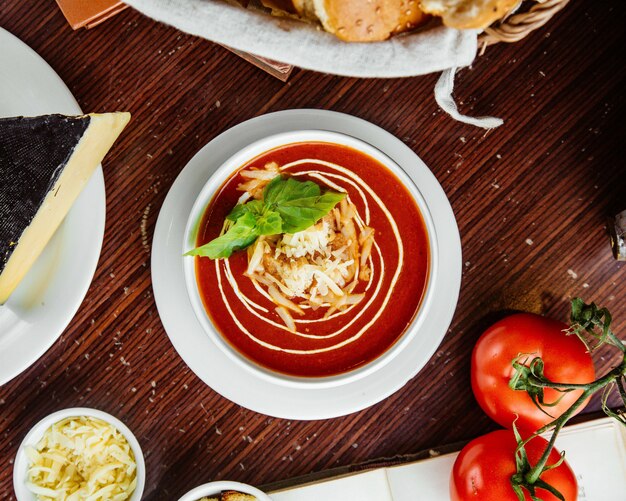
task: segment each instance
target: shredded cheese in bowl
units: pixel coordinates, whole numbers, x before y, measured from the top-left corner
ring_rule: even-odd
[[[49,427],[35,447],[30,446],[24,450],[29,460],[26,484],[29,490],[35,494],[40,501],[64,500],[71,501],[124,501],[130,498],[137,485],[137,470],[135,457],[127,440],[116,427],[98,418],[81,416],[63,419]]]

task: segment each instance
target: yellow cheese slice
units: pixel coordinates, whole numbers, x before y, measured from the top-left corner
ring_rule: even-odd
[[[54,183],[50,187],[31,222],[23,231],[16,242],[9,242],[14,247],[0,275],[0,304],[5,303],[11,294],[29,270],[59,226],[95,170],[130,119],[130,114],[125,112],[90,114],[79,118],[89,118],[88,125],[80,137],[72,140],[77,140],[68,159],[58,166],[61,171],[60,175],[56,174]],[[10,138],[8,140],[28,142],[30,134],[55,134],[54,125],[56,120],[49,120],[31,132],[23,133],[18,139]],[[8,121],[21,119],[0,119],[0,127],[8,126]],[[57,115],[51,115],[52,118],[71,119]],[[48,122],[52,130],[45,131]],[[59,142],[68,140],[60,137]],[[19,147],[15,151],[22,151]],[[0,136],[6,138],[6,134]]]

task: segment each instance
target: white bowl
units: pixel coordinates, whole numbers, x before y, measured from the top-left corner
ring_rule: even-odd
[[[137,485],[129,501],[140,501],[145,485],[146,470],[142,450],[136,438],[127,426],[114,416],[99,410],[88,408],[67,408],[51,414],[46,417],[33,426],[20,445],[15,460],[13,468],[13,483],[17,501],[36,501],[36,496],[27,488],[25,483],[27,475],[29,460],[25,452],[26,447],[30,446],[35,447],[49,428],[54,424],[64,419],[72,417],[93,417],[109,423],[122,433],[128,442],[135,456]]]
[[[197,318],[204,330],[221,351],[238,365],[258,377],[275,383],[292,387],[311,388],[325,388],[342,385],[357,380],[378,370],[390,362],[417,333],[431,306],[432,285],[437,278],[438,264],[437,240],[432,215],[419,189],[400,166],[378,149],[354,137],[335,132],[316,130],[300,130],[272,135],[251,144],[234,155],[221,165],[209,179],[198,196],[189,215],[182,244],[181,256],[190,249],[195,247],[201,219],[204,213],[217,191],[232,174],[249,161],[268,151],[287,144],[306,142],[324,142],[338,144],[350,147],[364,153],[378,161],[390,170],[408,190],[414,199],[424,220],[429,242],[429,270],[424,294],[419,309],[412,322],[403,334],[387,351],[367,364],[347,372],[327,377],[296,377],[269,370],[248,359],[229,344],[215,328],[203,304],[196,279],[194,258],[182,257],[186,285],[190,301]]]
[[[223,491],[232,490],[255,496],[260,501],[272,501],[270,497],[258,489],[247,484],[231,481],[216,481],[201,485],[188,492],[179,499],[179,501],[197,501],[203,497],[208,496],[214,496],[218,495]]]

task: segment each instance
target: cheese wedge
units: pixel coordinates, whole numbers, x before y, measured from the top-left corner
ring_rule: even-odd
[[[51,115],[32,117],[0,118],[0,304],[5,303],[11,294],[29,270],[59,226],[96,168],[130,119],[130,114],[124,112],[77,116]]]

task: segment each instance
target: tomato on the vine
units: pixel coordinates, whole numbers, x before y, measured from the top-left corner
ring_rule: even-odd
[[[544,402],[549,403],[559,402],[552,406],[543,407],[547,414],[540,410],[525,391],[510,389],[509,382],[513,373],[512,361],[522,354],[528,355],[528,362],[537,355],[543,359],[545,377],[554,382],[579,384],[592,382],[596,376],[592,359],[583,342],[575,336],[566,334],[567,325],[552,319],[529,313],[512,314],[496,323],[484,332],[474,347],[471,363],[471,383],[474,394],[481,408],[495,421],[506,428],[511,428],[517,414],[516,426],[521,429],[533,431],[552,421],[568,409],[581,394],[583,390],[577,390],[566,393],[562,393],[550,388],[544,388]]]
[[[450,481],[450,496],[452,501],[467,501],[471,500],[490,501],[519,501],[511,484],[511,478],[516,472],[515,453],[517,442],[511,430],[497,430],[473,440],[464,447],[455,461]],[[544,472],[540,478],[560,492],[566,501],[575,501],[577,497],[577,483],[574,473],[565,461],[557,467]],[[548,442],[541,437],[534,437],[525,447],[530,465],[535,465],[547,447]],[[545,501],[558,501],[557,497],[545,489],[537,488],[536,496]],[[554,448],[549,455],[548,465],[555,464],[560,460],[560,453]],[[531,500],[529,493],[524,491],[527,501]]]

